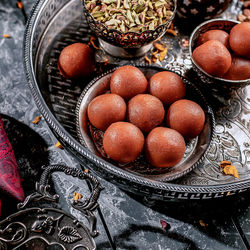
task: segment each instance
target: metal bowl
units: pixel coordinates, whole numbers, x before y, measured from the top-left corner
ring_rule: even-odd
[[[153,30],[148,30],[140,33],[134,32],[122,32],[118,30],[114,29],[109,29],[107,26],[100,22],[96,21],[86,8],[85,1],[83,1],[83,6],[85,15],[90,28],[95,34],[98,38],[100,44],[103,49],[110,54],[117,57],[129,58],[138,57],[143,55],[149,51],[152,46],[152,43],[164,35],[164,34],[169,27],[171,23],[174,18],[176,12],[177,0],[173,0],[174,5],[172,10],[173,14],[168,20],[167,22],[158,26]]]
[[[178,0],[177,8],[177,12],[178,16],[182,18],[186,18],[194,20],[207,20],[219,15],[228,8],[228,7],[231,2],[231,0],[227,0],[223,1],[219,0],[212,0],[214,1],[208,0],[198,0],[200,1],[194,0]]]
[[[239,23],[239,22],[235,20],[217,19],[214,19],[204,22],[198,26],[196,28],[192,33],[190,37],[189,44],[189,51],[192,62],[193,68],[197,73],[200,78],[205,84],[212,85],[217,88],[222,89],[236,88],[243,87],[250,83],[250,79],[242,80],[229,80],[217,77],[215,77],[205,72],[195,61],[192,56],[193,51],[196,47],[197,42],[199,37],[204,33],[210,30],[216,30],[214,29],[223,30],[229,32],[235,25]]]
[[[81,143],[92,152],[105,160],[107,166],[117,167],[118,170],[121,169],[131,173],[136,176],[141,176],[150,180],[159,181],[170,181],[178,178],[188,173],[201,163],[214,135],[215,123],[213,112],[211,108],[207,103],[205,98],[195,85],[180,75],[183,80],[186,87],[186,94],[185,98],[196,101],[203,109],[205,113],[205,125],[200,135],[187,143],[185,154],[181,162],[170,168],[158,168],[154,167],[147,162],[143,152],[137,160],[129,164],[123,165],[109,159],[104,152],[102,142],[103,132],[93,127],[89,122],[87,115],[88,104],[97,96],[109,92],[109,84],[112,73],[117,69],[117,67],[103,74],[89,83],[83,91],[80,97],[76,108],[77,124],[77,131]],[[151,76],[158,72],[166,70],[161,68],[150,66],[144,66],[137,66],[144,74],[149,81]]]

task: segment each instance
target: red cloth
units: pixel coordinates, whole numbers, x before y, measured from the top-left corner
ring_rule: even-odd
[[[6,196],[14,198],[18,200],[19,201],[23,201],[24,199],[24,193],[23,189],[21,185],[20,175],[19,174],[17,164],[12,147],[5,132],[3,123],[1,117],[0,118],[0,192],[2,196]],[[0,201],[0,216],[1,214],[1,199]]]

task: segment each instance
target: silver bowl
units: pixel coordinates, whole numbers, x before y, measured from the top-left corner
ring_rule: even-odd
[[[147,162],[143,152],[138,159],[131,163],[123,165],[109,159],[104,151],[102,142],[103,132],[97,129],[90,124],[87,115],[88,104],[97,96],[109,92],[109,84],[112,73],[118,68],[116,67],[91,81],[83,91],[78,101],[76,109],[76,123],[78,136],[81,143],[92,152],[105,160],[107,165],[111,164],[117,167],[117,169],[122,169],[133,174],[134,175],[143,177],[153,181],[170,181],[180,177],[186,174],[195,168],[202,161],[214,135],[215,125],[213,111],[207,103],[205,98],[196,86],[180,75],[184,82],[186,87],[186,98],[195,101],[201,105],[205,113],[205,124],[203,129],[199,136],[187,142],[185,154],[181,162],[170,168],[158,168],[154,167]],[[166,70],[158,67],[139,65],[141,66],[137,66],[144,74],[148,80],[149,80],[152,75],[158,72]]]
[[[83,6],[85,15],[90,28],[95,34],[98,38],[99,42],[101,46],[105,51],[113,56],[117,57],[128,58],[132,58],[142,56],[148,52],[152,48],[152,43],[164,35],[164,34],[169,27],[173,20],[176,12],[177,4],[177,0],[173,0],[174,5],[172,10],[173,14],[168,20],[167,22],[158,26],[153,30],[148,30],[140,33],[134,32],[122,32],[118,30],[114,29],[110,29],[104,24],[95,20],[95,19],[89,12],[86,7],[84,0],[83,1]]]
[[[198,0],[200,1],[194,0],[178,0],[177,9],[177,13],[179,17],[189,19],[193,21],[202,21],[210,19],[224,12],[228,7],[231,2],[231,0],[227,0],[223,1],[219,0],[212,0],[214,1],[208,0]]]
[[[218,77],[213,76],[204,71],[195,61],[192,56],[193,51],[196,47],[197,42],[199,37],[204,33],[210,30],[223,30],[229,33],[232,28],[237,24],[241,22],[235,21],[237,20],[217,19],[213,19],[202,23],[198,26],[195,29],[192,33],[190,37],[189,44],[189,51],[194,71],[196,72],[202,81],[206,84],[211,85],[216,88],[223,89],[236,88],[243,87],[249,84],[250,83],[250,79],[242,80],[229,80]]]

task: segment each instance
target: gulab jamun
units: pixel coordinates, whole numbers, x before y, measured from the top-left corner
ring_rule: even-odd
[[[245,57],[250,59],[250,23],[248,22],[243,22],[241,23],[236,25],[231,29],[229,39],[229,43],[231,48],[237,55]]]
[[[128,163],[134,161],[139,156],[143,149],[144,145],[144,137],[142,131],[134,125],[130,123],[126,122],[117,122],[110,125],[104,134],[103,140],[103,144],[104,150],[109,157],[114,160],[121,163]]]
[[[146,78],[141,70],[133,66],[127,65],[121,67],[114,71],[114,72],[111,77],[110,84],[110,89],[111,93],[114,93],[119,95],[125,99],[127,100],[133,97],[138,94],[144,93],[146,92],[148,83]]]
[[[206,42],[198,47],[195,48],[192,55],[195,62],[207,73],[213,76],[220,77],[222,77],[229,69],[231,65],[231,61],[232,61],[231,55],[227,48],[220,42],[215,40],[211,40]]]
[[[169,127],[176,130],[184,136],[184,138],[188,140],[193,138],[199,135],[201,132],[204,126],[205,120],[205,114],[203,110],[200,105],[195,102],[190,100],[183,99],[175,102],[169,107],[166,118],[168,127]]]
[[[180,133],[173,129],[164,127],[157,127],[152,130],[148,135],[145,142],[145,151],[147,160],[154,166],[163,168],[166,167],[171,167],[179,163],[182,159],[184,155],[185,151],[185,141],[183,137]]]
[[[63,77],[67,78],[72,79],[89,76],[94,70],[95,68],[95,62],[94,53],[92,49],[87,45],[82,43],[74,43],[64,48],[61,52],[58,61],[58,68]]]
[[[230,80],[243,80],[250,79],[250,61],[249,59],[237,56],[233,56],[232,59],[232,64],[230,68],[227,72],[223,77],[224,78]]]
[[[156,97],[149,94],[139,94],[134,97],[128,102],[127,113],[127,117],[128,121],[132,123],[142,130],[144,132],[149,132],[155,127],[159,125],[163,122],[165,114],[165,110],[163,105],[161,101]]]
[[[172,103],[178,100],[183,98],[185,95],[185,86],[181,77],[174,73],[166,71],[165,71],[154,74],[150,79],[149,82],[149,92],[154,96],[155,96],[160,99],[163,103],[167,105]]]
[[[126,104],[122,97],[118,95],[114,94],[104,94],[96,97],[89,103],[87,111],[88,117],[91,124],[95,127],[103,131],[105,131],[109,125],[115,122],[121,121],[125,119],[126,115]]]
[[[199,46],[210,40],[216,40],[222,43],[225,47],[229,49],[229,34],[226,32],[222,30],[209,30],[201,35],[198,40],[197,45],[198,46]]]

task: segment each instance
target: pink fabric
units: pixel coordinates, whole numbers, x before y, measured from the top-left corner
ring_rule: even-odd
[[[0,190],[1,196],[7,195],[8,197],[12,197],[18,200],[19,201],[23,201],[24,199],[24,193],[21,184],[20,176],[18,170],[17,164],[12,147],[5,132],[3,123],[1,117],[0,118]],[[1,199],[0,201],[0,215],[1,213]]]

